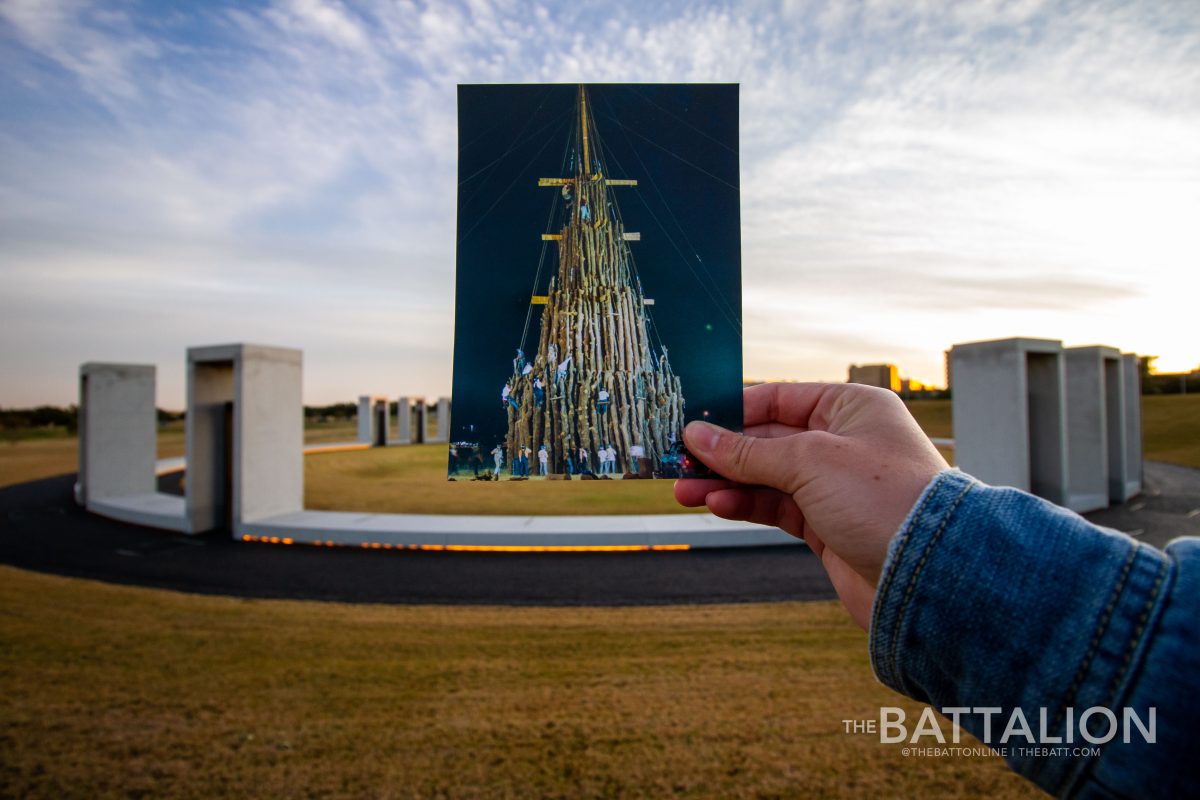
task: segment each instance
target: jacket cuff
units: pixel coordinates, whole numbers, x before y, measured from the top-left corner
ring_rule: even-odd
[[[898,692],[938,708],[995,708],[1006,721],[1019,710],[1037,733],[1038,743],[1081,741],[1075,718],[1085,710],[1103,706],[1120,715],[1126,704],[1145,721],[1150,707],[1157,706],[1160,727],[1177,726],[1195,718],[1195,705],[1169,701],[1172,680],[1147,680],[1163,662],[1188,663],[1186,647],[1170,658],[1146,658],[1170,596],[1194,613],[1196,591],[1174,587],[1185,546],[1165,554],[1017,489],[989,487],[954,469],[939,474],[926,488],[890,545],[874,603],[869,640],[872,666],[879,680]],[[1102,744],[1099,757],[1018,748],[1026,738],[1007,739],[1003,721],[996,730],[974,710],[962,725],[989,745],[1009,745],[1005,758],[1013,769],[1053,793],[1074,795],[1084,786],[1118,785],[1117,771],[1103,766],[1124,764],[1124,781],[1134,774],[1144,777],[1147,769],[1131,769],[1129,764],[1155,765],[1160,774],[1178,751],[1160,745],[1140,748],[1120,741]],[[1165,652],[1178,644],[1178,632],[1158,638],[1156,649]]]
[[[890,543],[875,597],[869,634],[869,645],[872,667],[878,680],[896,691],[912,696],[911,689],[905,686],[899,659],[899,628],[914,594],[913,590],[928,562],[930,549],[944,533],[960,503],[976,482],[958,470],[948,469],[936,475],[926,487]]]

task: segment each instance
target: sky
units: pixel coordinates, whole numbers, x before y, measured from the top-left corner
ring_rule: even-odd
[[[740,83],[744,364],[749,379],[844,380],[849,363],[889,361],[919,381],[943,383],[943,350],[955,342],[1012,336],[1046,337],[1158,355],[1160,370],[1194,369],[1200,361],[1200,5],[1193,2],[924,2],[920,0],[742,3],[335,2],[331,0],[187,4],[0,0],[0,406],[73,402],[79,364],[91,360],[157,364],[159,406],[183,407],[185,347],[238,340],[302,348],[305,356],[304,398],[310,405],[352,400],[360,394],[441,396],[450,392],[454,289],[457,84],[501,82],[733,82]]]

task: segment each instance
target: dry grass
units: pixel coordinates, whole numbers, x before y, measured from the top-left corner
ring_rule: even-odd
[[[953,438],[953,430],[951,404],[950,400],[931,400],[910,400],[905,403],[907,407],[925,433],[932,438]]]
[[[1146,459],[1200,468],[1200,395],[1148,395],[1142,397],[1143,436],[1144,454]],[[931,437],[953,438],[951,400],[913,400],[906,404],[922,429]],[[952,458],[953,449],[942,453]]]
[[[344,420],[325,422],[319,422],[307,419],[305,426],[305,442],[309,444],[328,443],[342,443],[356,441],[357,437],[357,424],[355,420]]]
[[[416,445],[401,447],[311,455],[306,458],[306,507],[315,509],[442,514],[534,514],[547,515],[679,513],[695,509],[684,509],[673,500],[671,480],[549,482],[538,478],[527,482],[477,482],[467,479],[451,482],[446,479],[447,453],[446,445]]]
[[[105,585],[0,568],[0,796],[39,797],[688,797],[1037,796],[993,758],[905,759],[897,746],[843,733],[841,719],[877,717],[880,704],[920,708],[876,684],[869,670],[863,636],[832,603],[626,609],[547,609],[387,607],[213,598]]]
[[[683,511],[672,500],[669,481],[615,482],[574,481],[550,486],[541,482],[488,484],[465,481],[450,483],[445,480],[446,455],[444,446],[429,445],[308,456],[306,460],[306,503],[310,508],[402,513],[555,514],[636,513],[669,513]],[[1200,395],[1143,397],[1145,458],[1200,468]],[[0,486],[75,471],[77,463],[75,438],[43,437],[0,444]],[[925,432],[934,437],[952,437],[951,402],[943,400],[910,400],[908,407]],[[310,423],[304,436],[309,443],[351,441],[357,433],[352,422]],[[158,451],[160,458],[183,455],[182,422],[160,430]],[[953,449],[941,449],[944,456],[953,464]]]
[[[60,431],[55,435],[13,437],[0,444],[0,487],[73,472],[78,469],[78,439]],[[179,421],[160,426],[157,439],[157,458],[171,458],[185,455],[184,422]],[[314,424],[306,427],[305,438],[306,443],[349,441],[354,438],[356,431],[352,423]]]
[[[0,444],[0,487],[76,472],[79,464],[78,439],[60,429],[52,435],[38,435],[13,437]],[[157,438],[157,458],[183,457],[185,451],[183,422],[175,422],[161,427]]]
[[[27,439],[0,443],[0,487],[75,472],[78,468],[77,439],[64,437],[49,439]]]
[[[1142,398],[1143,423],[1143,441],[1146,458],[1192,467],[1200,467],[1200,395],[1150,395]]]

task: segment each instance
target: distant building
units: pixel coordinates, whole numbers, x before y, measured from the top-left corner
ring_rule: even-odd
[[[849,368],[847,383],[853,383],[889,389],[900,394],[902,388],[900,376],[897,367],[892,364],[879,364],[857,365],[852,364]]]

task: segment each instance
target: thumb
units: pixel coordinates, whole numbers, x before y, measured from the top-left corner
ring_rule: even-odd
[[[742,483],[764,485],[784,491],[791,492],[791,444],[787,438],[760,438],[733,432],[707,422],[693,421],[684,429],[684,439],[690,451],[706,465],[724,478]]]

